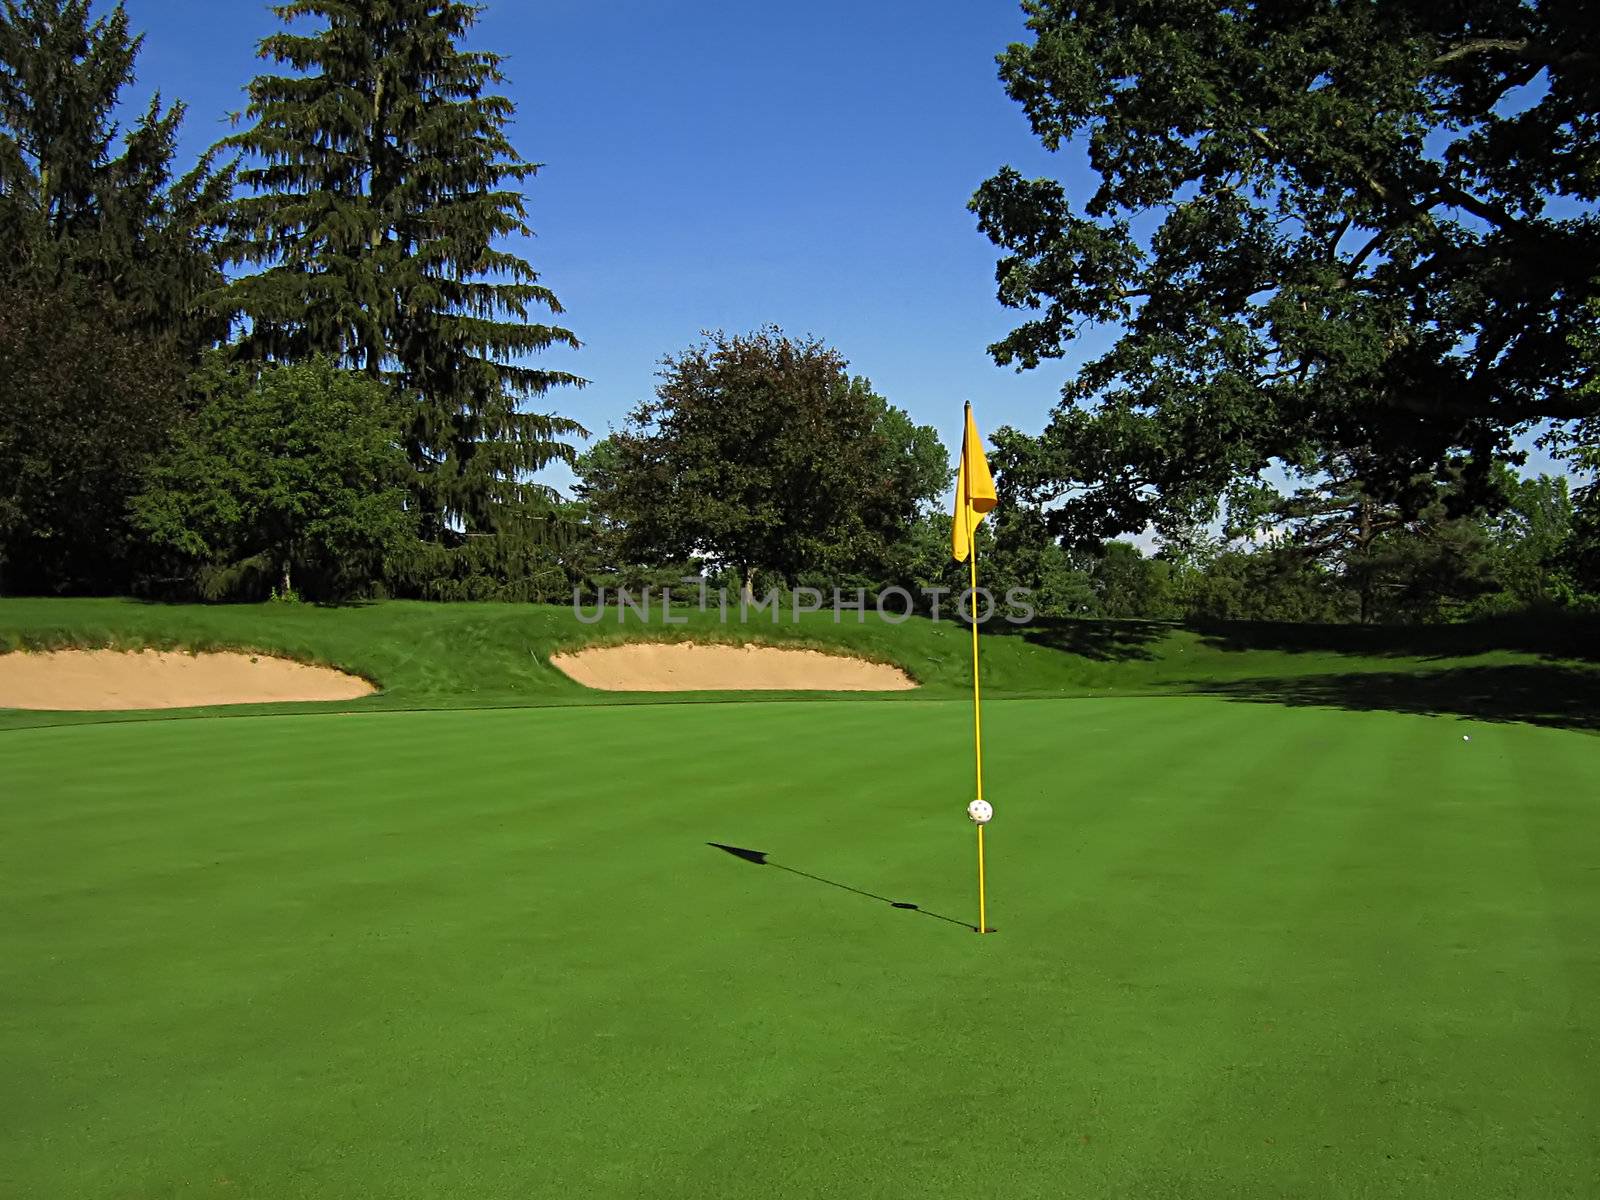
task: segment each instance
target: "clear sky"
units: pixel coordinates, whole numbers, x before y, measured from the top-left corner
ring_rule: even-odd
[[[749,330],[771,321],[792,334],[815,334],[838,348],[880,393],[959,446],[961,403],[972,399],[985,432],[1005,423],[1036,433],[1043,427],[1067,369],[1059,363],[1022,375],[995,366],[984,349],[1015,323],[994,298],[994,251],[964,206],[977,185],[1006,162],[1031,175],[1059,170],[996,81],[995,55],[1026,32],[1014,0],[809,0],[805,5],[708,0],[490,0],[474,44],[507,55],[508,94],[520,107],[513,139],[524,156],[546,165],[527,188],[535,240],[523,250],[567,308],[564,320],[585,343],[581,351],[545,354],[542,361],[589,378],[589,388],[552,392],[549,404],[602,433],[651,390],[660,357],[694,343],[702,329]],[[243,84],[262,68],[254,46],[279,23],[259,0],[126,0],[132,24],[147,34],[134,102],[157,89],[190,105],[183,152],[192,157],[225,133],[226,114],[243,107]]]

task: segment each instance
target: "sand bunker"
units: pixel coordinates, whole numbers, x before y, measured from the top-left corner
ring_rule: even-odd
[[[684,643],[638,643],[594,648],[553,656],[550,663],[573,679],[590,688],[609,691],[735,691],[770,690],[886,691],[915,689],[917,683],[897,667],[815,651],[755,645],[742,646]]]
[[[125,652],[71,650],[45,653],[15,653],[0,655],[0,709],[83,711],[144,710],[263,703],[346,700],[372,695],[377,689],[366,680],[334,670],[267,656],[242,653]]]

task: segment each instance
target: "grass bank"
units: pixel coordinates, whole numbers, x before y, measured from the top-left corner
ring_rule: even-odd
[[[594,693],[549,666],[550,654],[583,645],[641,639],[758,641],[835,650],[901,666],[922,684],[901,702],[959,697],[970,689],[970,640],[966,626],[916,617],[894,625],[869,613],[863,622],[822,613],[723,623],[716,612],[679,611],[667,626],[658,607],[648,622],[613,609],[597,624],[584,623],[566,606],[394,602],[339,608],[287,605],[158,605],[125,600],[0,599],[0,651],[78,647],[248,650],[338,667],[379,682],[383,693],[360,701],[308,706],[229,707],[225,713],[470,708],[707,700],[723,696]],[[1591,625],[1532,623],[1399,629],[1242,624],[1190,627],[1158,622],[1064,620],[1017,627],[994,621],[983,633],[985,693],[993,698],[1202,693],[1288,704],[1382,707],[1594,727],[1586,722],[1600,707],[1600,630]],[[0,728],[118,717],[3,713]]]

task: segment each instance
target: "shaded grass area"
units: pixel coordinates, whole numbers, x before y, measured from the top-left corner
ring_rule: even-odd
[[[1227,650],[1268,650],[1295,653],[1326,651],[1371,657],[1450,659],[1479,654],[1488,648],[1549,659],[1600,662],[1600,618],[1594,615],[1552,613],[1501,617],[1468,623],[1411,626],[1324,625],[1260,622],[1200,623],[1195,627],[1210,646]]]
[[[1194,692],[1231,699],[1273,704],[1470,717],[1482,721],[1518,722],[1600,732],[1600,672],[1550,664],[1482,667],[1462,666],[1447,671],[1391,672],[1370,671],[1288,678],[1251,678],[1195,684]]]
[[[0,599],[0,650],[92,646],[251,650],[339,667],[379,682],[384,693],[361,701],[307,706],[260,706],[210,710],[215,714],[690,702],[721,696],[598,693],[582,688],[548,665],[550,654],[582,645],[646,638],[768,642],[838,651],[904,667],[922,684],[900,702],[959,697],[970,691],[970,631],[956,622],[833,619],[828,613],[722,624],[716,614],[680,610],[669,627],[657,607],[648,625],[631,613],[620,623],[614,610],[599,624],[584,624],[565,606],[391,603],[333,609],[298,606],[168,606],[116,600],[28,600]],[[1515,719],[1537,708],[1547,723],[1585,724],[1600,645],[1600,627],[1571,622],[1511,623],[1402,630],[1249,624],[1185,627],[1157,622],[1056,620],[1018,628],[996,621],[984,629],[984,686],[991,697],[1220,692],[1364,708],[1374,696],[1394,695],[1401,711],[1433,711]],[[1479,688],[1469,704],[1454,694],[1451,681],[1462,666],[1516,680],[1515,689]],[[0,729],[126,718],[91,715],[0,713]],[[1290,682],[1314,679],[1322,683],[1291,689]]]
[[[995,702],[988,720],[991,937],[976,937],[965,750],[969,713],[961,702],[601,707],[173,722],[17,731],[5,739],[0,816],[0,1196],[207,1198],[962,1196],[1138,1197],[1344,1196],[1589,1198],[1600,1167],[1600,823],[1593,819],[1600,765],[1592,739],[1562,730],[1182,698]],[[706,843],[762,851],[764,866]]]

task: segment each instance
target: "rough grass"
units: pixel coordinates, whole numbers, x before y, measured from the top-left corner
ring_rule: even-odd
[[[7,600],[0,600],[0,649],[87,647],[250,650],[339,667],[380,683],[383,694],[355,702],[298,708],[351,711],[697,700],[709,697],[596,693],[580,687],[547,663],[551,653],[583,645],[643,638],[770,642],[849,653],[903,667],[922,685],[901,702],[957,697],[970,691],[970,639],[966,626],[917,618],[893,626],[876,618],[835,623],[830,613],[722,625],[715,613],[679,612],[683,624],[642,623],[632,614],[621,624],[613,611],[602,624],[583,625],[566,606],[392,603],[331,609],[306,606],[167,606],[115,600]],[[984,688],[993,697],[1222,692],[1234,699],[1447,712],[1593,728],[1600,673],[1581,656],[1600,652],[1600,628],[1558,623],[1401,630],[1243,624],[1196,628],[1142,621],[1055,621],[1019,628],[995,622],[983,633]],[[0,728],[109,718],[0,713]],[[1456,689],[1463,667],[1476,671],[1471,688]],[[288,710],[231,708],[229,714]]]

